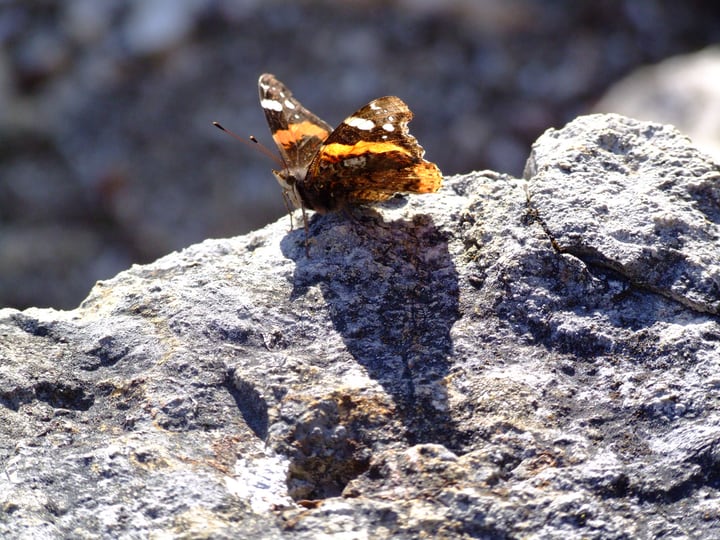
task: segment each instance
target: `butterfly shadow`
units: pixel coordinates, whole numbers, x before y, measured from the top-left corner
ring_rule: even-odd
[[[428,215],[417,215],[411,220],[385,221],[376,210],[364,208],[361,215],[313,215],[309,229],[309,256],[306,252],[304,230],[290,232],[281,243],[282,253],[295,261],[292,299],[302,298],[313,285],[320,289],[335,331],[341,335],[348,352],[392,398],[407,435],[408,444],[439,443],[457,451],[462,447],[461,437],[449,412],[445,379],[449,372],[453,346],[450,330],[459,317],[459,292],[457,271],[448,250],[448,239]]]

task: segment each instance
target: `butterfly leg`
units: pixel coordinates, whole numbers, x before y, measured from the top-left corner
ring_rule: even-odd
[[[303,204],[301,208],[303,220],[305,235],[305,247],[306,255],[309,259],[310,254],[309,253],[309,227],[305,207]]]
[[[284,203],[290,219],[290,232],[294,229],[293,216],[292,214],[293,212],[292,206],[291,206],[289,197],[286,190],[283,190],[282,193]]]

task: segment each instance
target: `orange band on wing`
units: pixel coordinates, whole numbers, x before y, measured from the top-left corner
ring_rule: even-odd
[[[329,134],[327,130],[310,122],[305,121],[288,125],[288,129],[275,131],[272,135],[275,142],[279,145],[286,147],[291,146],[304,137],[317,137],[322,140],[325,140]]]
[[[359,156],[368,153],[375,153],[398,152],[407,155],[411,155],[409,150],[391,142],[376,142],[360,141],[353,145],[346,145],[338,143],[334,143],[327,145],[322,148],[322,154],[324,158],[327,157],[333,158],[338,161],[351,157]]]

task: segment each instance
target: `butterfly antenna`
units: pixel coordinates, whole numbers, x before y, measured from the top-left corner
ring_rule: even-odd
[[[247,138],[255,145],[251,145],[245,138],[241,137],[232,131],[224,127],[218,122],[215,121],[211,123],[219,129],[241,142],[258,150],[281,166],[285,166],[278,156],[257,140],[255,136],[252,135]]]

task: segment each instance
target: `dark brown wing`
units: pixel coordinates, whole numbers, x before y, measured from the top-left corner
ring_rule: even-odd
[[[442,182],[442,174],[436,165],[423,159],[424,150],[409,132],[408,124],[412,117],[412,113],[403,101],[393,95],[374,100],[343,121],[328,137],[310,164],[306,177],[298,182],[298,188],[307,206],[320,212],[334,211],[349,204],[362,204],[382,201],[399,192],[428,193],[438,191]]]
[[[292,94],[288,88],[273,75],[267,73],[260,76],[258,83],[260,102],[266,116],[273,138],[279,149],[286,167],[306,167],[310,162],[332,130],[331,126],[305,108]]]

